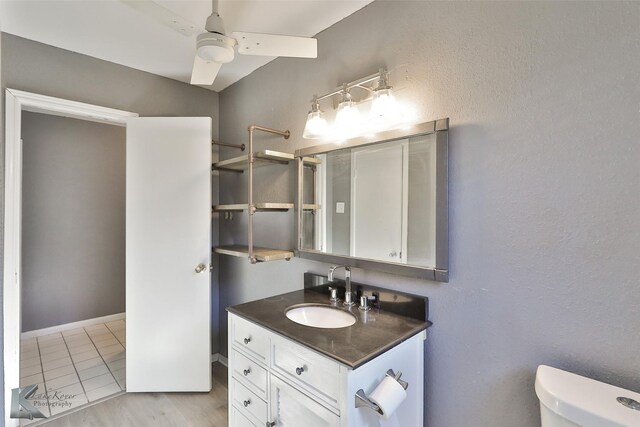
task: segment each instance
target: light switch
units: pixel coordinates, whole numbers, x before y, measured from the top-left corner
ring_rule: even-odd
[[[344,214],[345,210],[345,202],[336,202],[336,213],[339,214]]]

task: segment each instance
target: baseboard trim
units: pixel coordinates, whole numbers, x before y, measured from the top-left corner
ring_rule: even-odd
[[[218,362],[222,364],[226,367],[228,367],[228,360],[226,357],[219,353],[217,353],[211,355],[211,363]]]
[[[90,326],[97,324],[109,322],[127,318],[126,317],[124,312],[110,315],[64,324],[41,329],[21,333],[21,339],[25,339],[42,336],[58,332],[61,332],[73,329]]]

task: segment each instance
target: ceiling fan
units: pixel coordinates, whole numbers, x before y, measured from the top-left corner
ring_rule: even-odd
[[[198,28],[153,1],[121,0],[127,5],[136,9],[186,36],[192,36],[198,34],[196,40],[196,51],[190,83],[196,85],[212,85],[222,65],[230,62],[234,59],[236,47],[239,54],[278,57],[317,58],[317,40],[313,38],[259,33],[239,32],[232,32],[232,37],[226,34],[223,20],[218,13],[219,0],[212,0],[212,13],[206,20],[204,31]]]

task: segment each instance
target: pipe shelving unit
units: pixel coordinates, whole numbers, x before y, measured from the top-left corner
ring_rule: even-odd
[[[213,207],[213,211],[247,211],[248,217],[248,246],[234,245],[214,247],[215,253],[248,258],[251,263],[263,262],[283,259],[288,260],[294,256],[293,251],[255,247],[253,243],[253,217],[256,212],[265,211],[286,211],[294,207],[294,203],[255,203],[253,195],[253,172],[256,167],[278,164],[287,164],[295,158],[292,154],[269,150],[265,150],[254,153],[253,146],[254,131],[260,131],[281,136],[285,139],[290,138],[289,130],[282,131],[252,124],[248,129],[249,133],[248,154],[217,162],[213,164],[213,169],[239,173],[248,172],[247,195],[247,204],[234,204],[218,205]],[[304,159],[310,164],[315,164],[317,159],[311,157]]]

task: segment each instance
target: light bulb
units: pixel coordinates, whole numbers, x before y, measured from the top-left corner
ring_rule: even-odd
[[[386,128],[400,121],[402,116],[399,105],[392,93],[390,88],[375,90],[370,115],[370,119],[374,127],[381,128]]]
[[[339,104],[334,125],[334,137],[340,139],[353,137],[353,136],[357,135],[361,127],[361,115],[355,103],[351,101],[344,101]]]
[[[328,129],[328,125],[326,120],[323,116],[322,111],[318,110],[309,112],[303,133],[303,138],[308,139],[317,139],[326,136]]]

